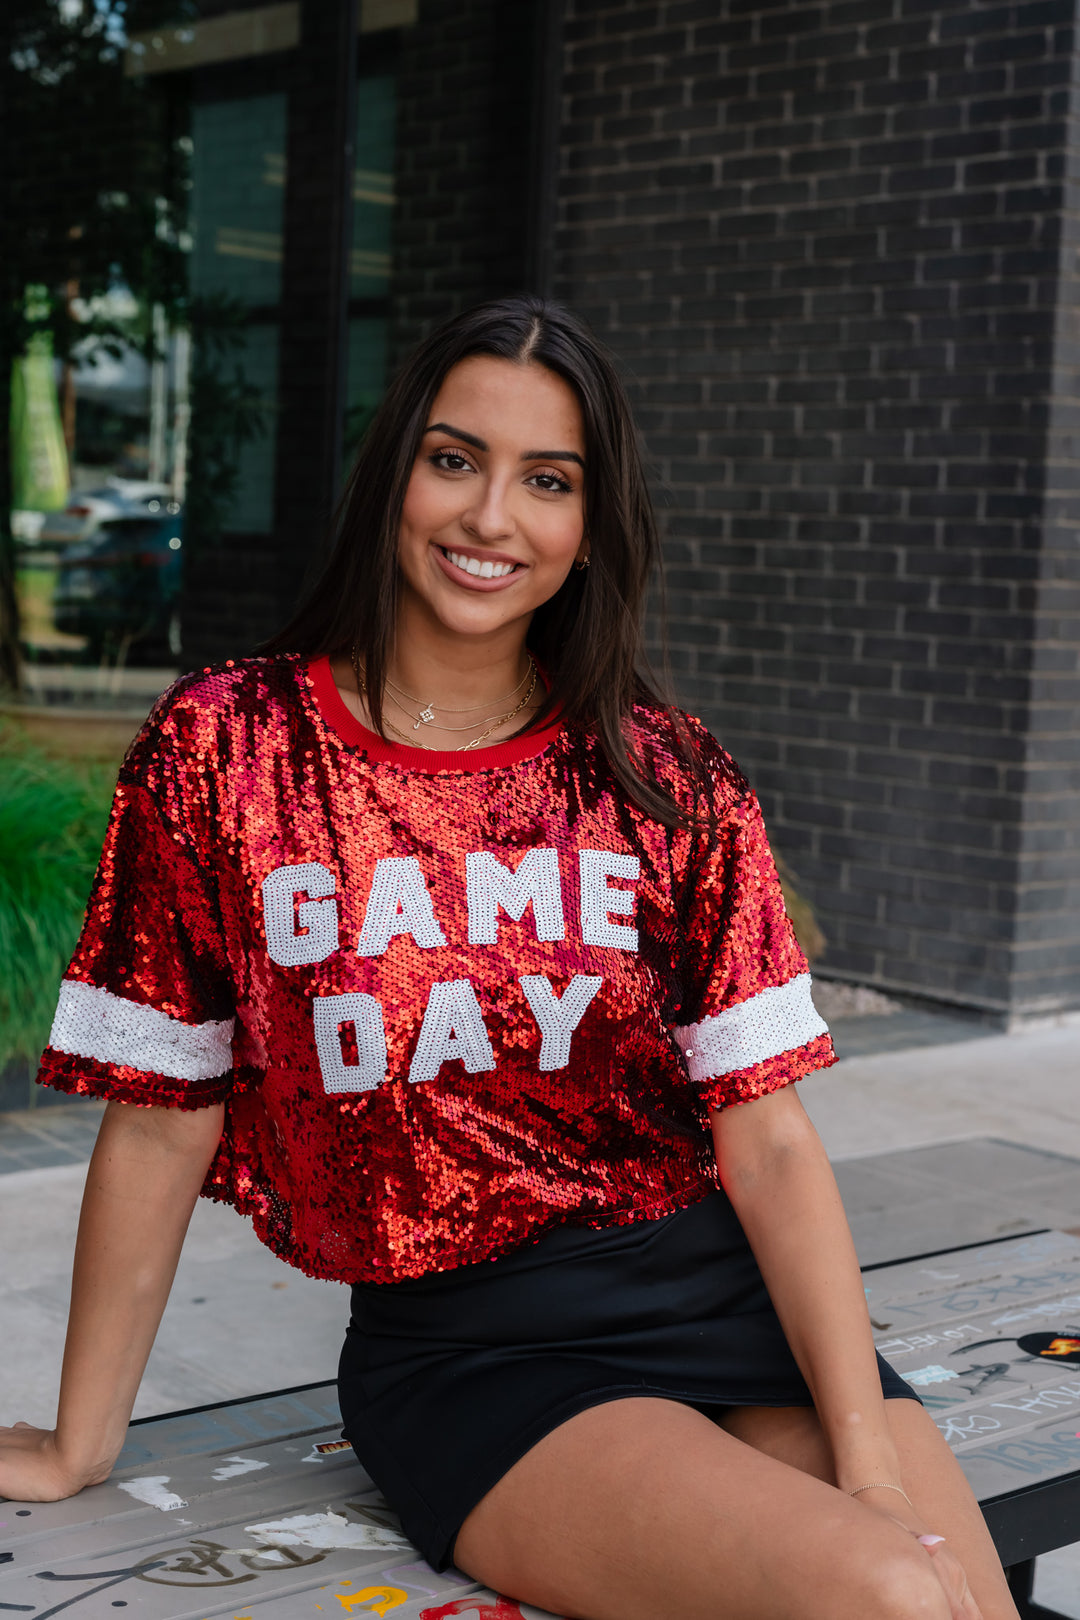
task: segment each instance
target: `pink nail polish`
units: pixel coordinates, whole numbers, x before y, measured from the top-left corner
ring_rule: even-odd
[[[944,1542],[945,1538],[939,1535],[929,1534],[916,1537],[920,1544],[927,1547],[935,1546]]]

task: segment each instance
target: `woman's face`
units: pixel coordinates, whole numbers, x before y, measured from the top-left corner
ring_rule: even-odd
[[[405,495],[398,549],[405,609],[419,610],[444,629],[464,636],[484,636],[520,623],[522,636],[534,611],[557,592],[576,560],[585,556],[583,492],[585,444],[581,409],[570,385],[540,365],[478,355],[462,361],[447,374],[433,404]]]

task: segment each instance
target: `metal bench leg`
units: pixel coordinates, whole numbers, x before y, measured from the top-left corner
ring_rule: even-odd
[[[1031,1559],[1011,1566],[1005,1571],[1008,1587],[1015,1603],[1021,1620],[1065,1620],[1060,1614],[1034,1602],[1032,1596],[1035,1572],[1035,1560]]]

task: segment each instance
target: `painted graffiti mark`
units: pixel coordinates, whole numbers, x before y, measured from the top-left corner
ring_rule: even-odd
[[[305,1556],[289,1547],[235,1549],[206,1538],[195,1538],[186,1546],[171,1551],[167,1556],[136,1567],[135,1573],[139,1579],[153,1584],[176,1587],[223,1587],[249,1583],[260,1575],[287,1565],[295,1569],[320,1563],[327,1555],[324,1550]],[[236,1560],[240,1567],[239,1573],[229,1560]],[[163,1573],[152,1574],[155,1569]]]
[[[1066,1306],[1066,1300],[1054,1300],[1055,1291],[1076,1283],[1076,1269],[1072,1268],[1001,1277],[961,1286],[932,1300],[934,1313],[968,1317],[999,1306],[1005,1310],[1012,1304],[1011,1311],[995,1319],[995,1326],[1034,1314],[1041,1315]],[[924,1299],[905,1301],[890,1301],[878,1307],[889,1312],[894,1322],[921,1315],[925,1318],[931,1303]],[[1080,1296],[1070,1295],[1069,1301],[1080,1305]],[[1033,1300],[1032,1305],[1024,1306],[1019,1302]]]
[[[1000,1421],[985,1414],[962,1414],[939,1421],[938,1426],[949,1444],[958,1445],[975,1438],[981,1434],[993,1432],[1001,1429],[1002,1425]]]
[[[959,1369],[952,1374],[956,1387],[970,1397],[979,1396],[995,1383],[1014,1384],[1026,1382],[1013,1375],[1008,1362],[988,1364],[975,1363],[964,1369]],[[939,1397],[939,1404],[955,1404],[955,1390],[948,1395]]]
[[[1075,1407],[1080,1397],[1080,1381],[1075,1380],[1047,1389],[1040,1389],[1025,1395],[1018,1395],[1011,1400],[998,1400],[993,1403],[994,1407],[1022,1411],[1035,1414],[1053,1410],[1059,1407]]]
[[[1080,1337],[1072,1336],[1067,1329],[1060,1333],[1049,1331],[1021,1335],[1015,1339],[1006,1337],[981,1340],[965,1347],[969,1350],[995,1344],[1014,1344],[1026,1355],[1040,1359],[1061,1360],[1080,1365]]]
[[[88,1598],[119,1585],[137,1575],[137,1566],[118,1570],[59,1574],[52,1571],[36,1571],[36,1578],[47,1582],[74,1582],[97,1581],[98,1585],[73,1595],[69,1598],[36,1615],[36,1620],[48,1620]]]
[[[977,1455],[981,1463],[998,1465],[1032,1479],[1045,1478],[1057,1473],[1076,1468],[1080,1447],[1080,1438],[1069,1431],[1059,1431],[1051,1435],[1042,1437],[1037,1440],[1020,1438],[997,1442],[979,1449]]]
[[[959,1374],[938,1364],[930,1364],[924,1367],[905,1373],[906,1381],[915,1387],[920,1387],[949,1381],[958,1378]]]
[[[943,1344],[955,1344],[967,1335],[976,1335],[980,1330],[976,1326],[968,1323],[936,1331],[915,1332],[905,1336],[897,1336],[883,1342],[879,1342],[877,1348],[886,1359],[916,1350],[928,1350]]]
[[[1034,1316],[1044,1316],[1073,1310],[1080,1307],[1080,1294],[1071,1294],[1060,1298],[1041,1302],[1035,1305],[1005,1313],[993,1319],[992,1326],[1010,1326]]]
[[[494,1601],[475,1596],[466,1596],[435,1608],[421,1610],[419,1620],[446,1620],[446,1617],[469,1614],[478,1616],[480,1620],[524,1620],[521,1608],[513,1600],[494,1594]]]
[[[365,1587],[354,1594],[338,1594],[338,1601],[348,1613],[364,1604],[369,1611],[382,1615],[408,1601],[408,1593],[400,1588],[387,1586]]]

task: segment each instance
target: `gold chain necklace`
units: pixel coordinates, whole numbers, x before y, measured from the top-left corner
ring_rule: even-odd
[[[529,705],[534,695],[538,679],[538,672],[534,661],[529,654],[531,679],[525,695],[513,709],[493,720],[492,724],[479,735],[468,743],[451,750],[431,750],[429,745],[420,743],[401,731],[388,720],[384,722],[389,730],[409,745],[432,751],[472,751]],[[358,695],[362,697],[366,694],[366,683],[360,667],[358,649],[354,646],[351,650],[351,661],[357,685]],[[439,727],[444,730],[466,730],[470,727],[455,728]],[[417,731],[419,722],[412,729]],[[466,712],[450,710],[446,712]]]
[[[472,722],[463,726],[451,726],[437,723],[433,721],[427,722],[435,725],[435,729],[451,733],[472,731],[478,725],[482,725],[486,721]],[[412,716],[393,694],[388,694],[390,702],[394,703],[411,720]],[[414,732],[419,731],[421,715],[411,727]],[[449,710],[445,712],[467,712],[462,710]],[[488,705],[478,705],[477,708],[488,707]],[[492,719],[493,717],[488,716],[484,719]]]
[[[421,723],[429,724],[434,722],[434,711],[456,713],[473,712],[506,701],[517,693],[529,678],[534,666],[530,656],[529,666],[523,676],[511,691],[500,696],[475,705],[457,708],[432,704],[423,705],[421,700],[398,686],[388,675],[384,683],[391,691],[419,706],[419,713],[413,729],[418,730]],[[438,728],[445,730],[466,730],[471,728],[467,726],[459,728],[444,727]],[[404,710],[404,706],[399,703],[399,707]]]

